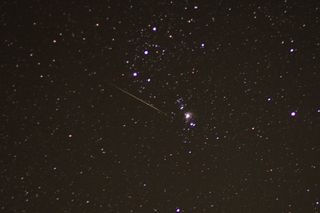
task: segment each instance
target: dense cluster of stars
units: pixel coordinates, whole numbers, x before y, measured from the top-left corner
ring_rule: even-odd
[[[319,140],[320,116],[319,90],[320,86],[320,42],[319,38],[320,6],[319,1],[301,2],[285,0],[280,2],[174,1],[97,1],[85,3],[54,1],[48,3],[7,1],[3,3],[0,23],[3,30],[1,48],[3,52],[1,86],[3,104],[1,110],[1,169],[0,210],[4,212],[144,212],[184,213],[189,212],[320,212]]]

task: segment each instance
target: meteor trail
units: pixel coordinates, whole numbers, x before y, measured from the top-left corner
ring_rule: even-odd
[[[140,102],[150,107],[158,112],[163,115],[167,117],[167,114],[151,104],[146,102],[146,101],[143,100],[134,95],[119,87],[114,84],[110,83],[110,85],[114,87],[124,93],[130,96]]]

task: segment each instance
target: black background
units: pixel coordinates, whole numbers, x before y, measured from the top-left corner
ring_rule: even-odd
[[[319,120],[320,116],[320,59],[320,5],[318,1],[190,1],[30,1],[2,1],[0,11],[1,37],[0,62],[1,110],[0,211],[5,212],[180,212],[319,212],[320,204]],[[109,84],[114,84],[160,109],[167,117]],[[190,112],[192,119],[186,119],[184,114]]]

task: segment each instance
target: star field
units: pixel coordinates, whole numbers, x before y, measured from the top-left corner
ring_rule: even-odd
[[[1,4],[1,71],[0,180],[0,212],[45,212],[160,212],[165,213],[210,212],[320,212],[320,36],[320,2],[284,0],[279,2],[247,1],[128,1],[54,1],[44,2],[32,0],[21,2],[4,0]]]

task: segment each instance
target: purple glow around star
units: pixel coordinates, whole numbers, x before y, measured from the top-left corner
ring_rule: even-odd
[[[176,101],[179,106],[179,109],[182,110],[186,107],[185,106],[183,102],[183,100],[184,99],[180,98]]]
[[[190,122],[190,126],[193,127],[197,126],[196,125],[194,122]]]
[[[155,32],[157,29],[156,27],[153,27],[152,30],[153,31]]]
[[[176,208],[176,212],[178,213],[182,211],[181,210],[180,208]]]
[[[137,77],[138,76],[138,72],[134,72],[132,75],[134,76],[132,77]]]
[[[148,50],[145,50],[144,53],[146,55],[150,54],[149,53]]]
[[[294,112],[290,112],[292,113],[290,114],[292,118],[293,117],[296,116],[296,112],[292,111]]]

